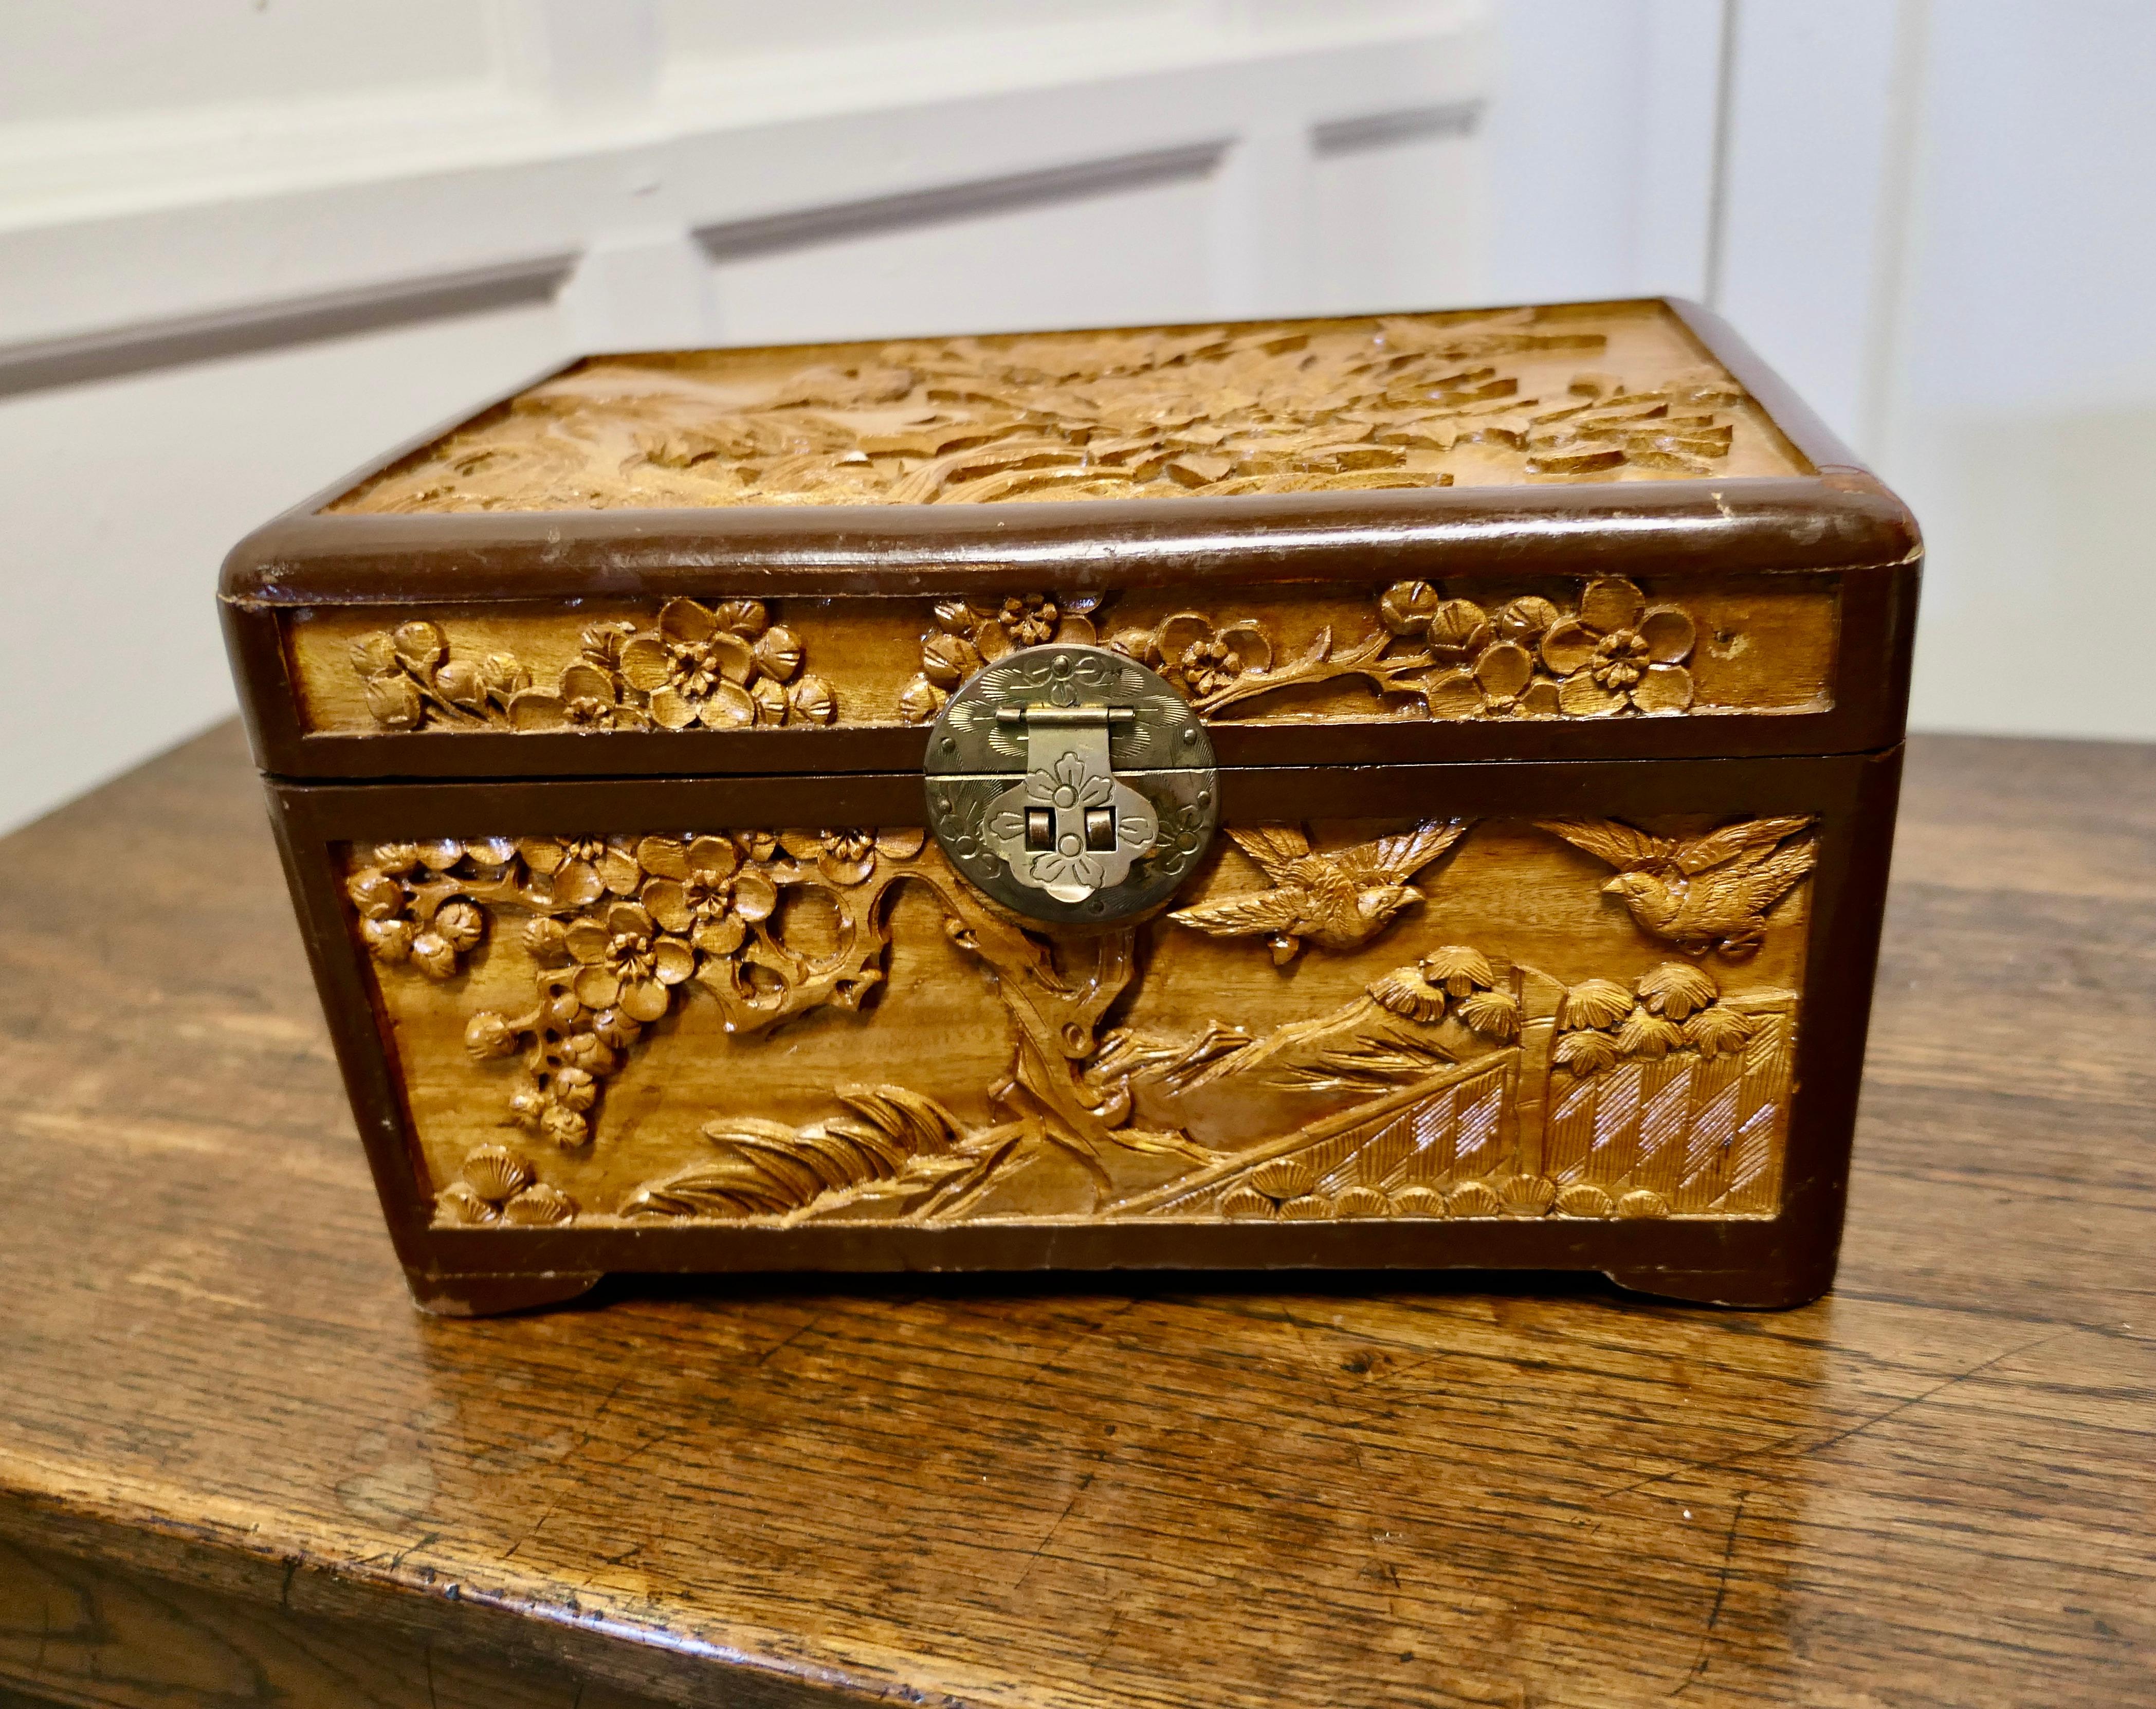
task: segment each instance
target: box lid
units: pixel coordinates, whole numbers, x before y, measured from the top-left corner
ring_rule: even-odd
[[[983,658],[1032,640],[1097,639],[1157,663],[1206,714],[1224,765],[1824,752],[1885,746],[1902,732],[1918,541],[1909,513],[1712,314],[1686,303],[1655,301],[585,358],[404,448],[249,535],[226,559],[220,595],[261,763],[291,777],[521,777],[914,770],[940,696]]]

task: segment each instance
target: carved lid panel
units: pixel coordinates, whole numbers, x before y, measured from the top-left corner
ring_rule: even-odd
[[[1809,475],[1811,467],[1737,380],[1664,305],[1641,302],[1224,325],[1060,332],[590,357],[464,424],[333,501],[336,514],[393,514],[788,506],[927,506]]]

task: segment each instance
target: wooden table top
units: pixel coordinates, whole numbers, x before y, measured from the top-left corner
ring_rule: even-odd
[[[875,1700],[971,1705],[1816,1704],[2156,1703],[2156,747],[1933,740],[1913,745],[1840,1286],[1815,1306],[1760,1316],[1662,1306],[1569,1280],[1485,1291],[1380,1279],[757,1281],[609,1289],[587,1308],[477,1322],[417,1316],[379,1225],[240,740],[223,729],[0,843],[0,1695],[136,1706],[779,1704]]]

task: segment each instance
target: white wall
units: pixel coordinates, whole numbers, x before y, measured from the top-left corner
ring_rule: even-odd
[[[1502,300],[1543,300],[1671,293],[1701,299],[1708,294],[1718,113],[1717,80],[1723,30],[1724,0],[1503,0],[1497,12],[1501,64],[1488,124],[1493,220],[1491,295]]]
[[[2143,0],[1508,0],[1499,13],[1507,69],[1493,100],[1490,144],[1499,187],[1493,261],[1503,295],[1535,297],[1671,287],[1713,301],[1908,500],[1926,528],[1928,550],[1912,716],[1918,728],[2156,739],[2156,685],[2099,638],[2156,633],[2156,542],[2141,519],[2156,449],[2156,17]]]
[[[221,549],[248,526],[392,441],[578,348],[1681,291],[1713,299],[1912,500],[1933,542],[1915,709],[1926,726],[2156,736],[2156,695],[2089,638],[2147,632],[2156,613],[2156,568],[2133,500],[2156,445],[2156,110],[2142,88],[2156,59],[2156,10],[2123,0],[837,0],[814,9],[712,0],[77,0],[0,8],[0,562],[16,692],[0,700],[0,826],[19,822],[229,710],[209,594]]]
[[[2156,537],[2147,525],[2148,494],[2156,487],[2156,10],[2138,0],[2079,0],[2069,8],[1961,0],[1932,7],[1922,72],[1910,219],[1876,454],[1928,525],[1933,557],[1919,645],[1917,714],[1928,721],[1964,728],[2156,737],[2156,683],[2132,637],[2156,634]]]

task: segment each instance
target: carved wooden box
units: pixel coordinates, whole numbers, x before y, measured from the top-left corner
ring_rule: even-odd
[[[1920,547],[1911,517],[1710,314],[1650,303],[589,358],[413,445],[250,536],[225,564],[222,605],[298,909],[393,1239],[422,1305],[470,1313],[568,1297],[610,1271],[1290,1266],[1588,1270],[1666,1296],[1764,1306],[1810,1298],[1832,1278],[1897,791]]]

